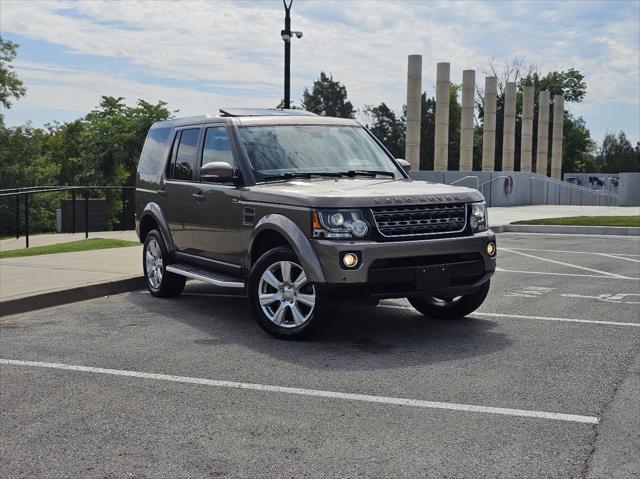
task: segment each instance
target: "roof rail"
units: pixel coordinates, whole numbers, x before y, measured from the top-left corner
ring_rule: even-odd
[[[303,110],[270,108],[259,109],[261,108],[220,108],[221,116],[232,117],[257,116],[318,116],[314,113]]]

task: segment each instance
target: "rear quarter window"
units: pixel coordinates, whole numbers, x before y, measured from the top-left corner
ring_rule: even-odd
[[[141,178],[151,181],[159,178],[164,169],[166,146],[171,131],[171,127],[161,127],[150,129],[144,144],[141,154],[138,166],[138,172]]]

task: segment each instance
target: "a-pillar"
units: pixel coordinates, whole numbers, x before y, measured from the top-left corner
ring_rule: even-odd
[[[550,91],[544,90],[539,92],[538,123],[536,173],[547,176],[548,156],[548,144],[549,122],[549,113]]]
[[[408,55],[407,92],[406,129],[405,154],[405,158],[410,164],[413,171],[420,170],[420,161],[421,101],[422,79],[422,55]]]
[[[463,70],[461,114],[460,160],[459,165],[460,171],[472,171],[473,167],[473,148],[474,114],[475,70]]]
[[[562,171],[563,132],[564,112],[564,100],[563,95],[554,95],[553,105],[554,105],[553,127],[552,146],[551,169],[551,177],[560,180]]]
[[[495,146],[496,124],[496,110],[497,88],[497,77],[485,77],[485,84],[484,108],[483,129],[482,171],[494,171],[495,165]]]
[[[435,138],[434,167],[434,171],[447,171],[448,167],[448,142],[449,120],[449,101],[450,79],[450,63],[437,63],[436,98]]]
[[[525,172],[531,172],[532,164],[533,127],[534,105],[534,86],[528,86],[523,88],[522,130],[521,131],[521,154],[520,171]]]
[[[503,136],[502,155],[502,171],[514,171],[515,138],[515,126],[516,104],[516,82],[507,82],[505,86],[504,111]]]

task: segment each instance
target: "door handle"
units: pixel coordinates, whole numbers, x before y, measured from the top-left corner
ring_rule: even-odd
[[[203,192],[197,192],[199,193],[194,193],[193,192],[192,197],[197,200],[196,201],[200,202],[200,201],[204,200],[205,196]]]
[[[167,194],[166,190],[162,189],[161,190],[157,190],[156,192],[160,198],[166,198]]]

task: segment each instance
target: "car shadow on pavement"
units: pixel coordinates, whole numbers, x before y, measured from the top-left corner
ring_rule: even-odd
[[[194,285],[189,287],[181,297],[169,299],[158,299],[146,294],[134,293],[128,296],[130,301],[170,320],[178,321],[204,332],[207,336],[193,341],[203,348],[214,348],[220,345],[235,344],[276,359],[312,369],[365,370],[399,368],[409,365],[452,361],[493,354],[510,346],[513,342],[507,334],[496,330],[497,322],[485,319],[465,318],[450,320],[428,319],[411,309],[378,307],[356,308],[336,312],[330,327],[311,338],[300,341],[279,340],[269,336],[254,323],[246,297],[229,294],[219,294],[219,290]]]

